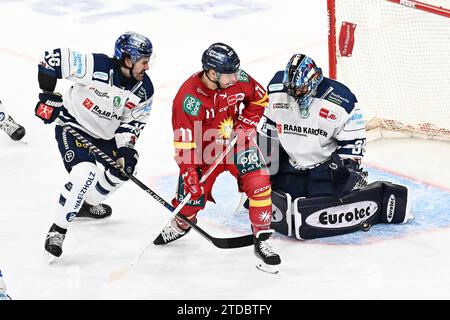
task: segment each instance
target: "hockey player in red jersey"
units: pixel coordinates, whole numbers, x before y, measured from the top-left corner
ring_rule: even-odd
[[[185,81],[179,90],[173,102],[172,124],[174,132],[175,159],[180,168],[180,173],[177,194],[171,203],[176,207],[183,199],[186,194],[190,193],[192,197],[180,213],[195,222],[197,214],[205,205],[207,200],[214,201],[211,192],[217,176],[227,170],[237,179],[239,187],[249,198],[249,216],[255,240],[254,252],[258,259],[257,267],[266,271],[276,273],[281,259],[267,243],[273,231],[270,227],[272,216],[271,187],[268,172],[253,137],[256,133],[256,127],[268,103],[268,97],[264,88],[250,76],[240,69],[240,59],[231,47],[222,43],[215,43],[204,52],[202,58],[203,71],[197,72]],[[165,244],[180,238],[188,232],[190,228],[182,219],[175,218],[162,232],[153,243],[158,245]],[[217,155],[223,151],[235,135],[238,135],[237,143],[233,150],[206,180],[204,184],[199,183],[202,172],[206,171]]]

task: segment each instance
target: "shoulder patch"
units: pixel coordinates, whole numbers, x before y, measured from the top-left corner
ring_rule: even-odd
[[[276,92],[285,92],[286,90],[282,82],[283,81],[284,71],[277,71],[269,83],[267,90],[269,95],[270,94]]]
[[[241,82],[247,82],[248,84],[249,80],[249,77],[247,73],[245,71],[241,70],[241,72],[240,72],[238,81]]]
[[[73,75],[79,78],[81,78],[85,76],[86,75],[86,71],[87,59],[86,55],[79,52],[73,51],[71,53],[71,66],[73,67],[72,74]]]
[[[108,81],[109,77],[109,75],[105,72],[100,72],[98,71],[93,73],[93,79],[103,80],[104,81]]]
[[[202,104],[201,100],[191,95],[187,94],[184,99],[183,102],[182,107],[183,105],[183,111],[187,114],[197,117],[199,114]]]
[[[318,88],[317,92],[316,97],[326,100],[332,103],[345,109],[348,114],[350,114],[354,108],[355,104],[357,100],[353,93],[343,84],[335,80],[324,77],[324,79]]]

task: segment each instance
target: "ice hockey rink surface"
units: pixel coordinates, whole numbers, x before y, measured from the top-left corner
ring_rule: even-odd
[[[154,45],[156,61],[148,73],[156,87],[151,117],[137,144],[140,155],[137,177],[165,199],[170,201],[175,191],[177,167],[172,157],[171,102],[182,82],[201,68],[200,55],[213,42],[224,42],[231,45],[240,56],[242,68],[265,86],[276,71],[281,70],[293,53],[301,52],[310,55],[328,73],[326,1],[269,1],[167,0],[161,1],[80,1],[4,1],[0,2],[1,19],[0,68],[0,98],[7,110],[28,131],[22,142],[14,142],[0,131],[0,265],[12,299],[289,299],[450,299],[450,142],[419,139],[394,139],[369,142],[364,163],[369,172],[369,181],[386,180],[408,186],[414,220],[402,225],[377,224],[370,231],[323,239],[299,241],[279,235],[274,236],[272,243],[282,258],[281,271],[275,275],[256,270],[251,247],[229,250],[218,249],[194,232],[168,246],[150,248],[125,277],[113,282],[107,282],[111,273],[126,267],[159,230],[169,212],[131,181],[105,202],[113,207],[113,215],[104,221],[80,220],[71,223],[64,245],[64,254],[54,264],[48,265],[44,256],[44,243],[66,175],[54,138],[53,125],[45,125],[33,115],[39,91],[37,79],[37,64],[44,51],[60,47],[69,47],[84,52],[112,54],[116,38],[126,31],[132,30],[148,36]],[[233,213],[240,199],[235,182],[225,172],[219,179],[214,191],[217,205],[210,204],[199,216],[199,225],[215,237],[237,236],[251,233],[246,210]],[[69,81],[58,81],[57,91],[64,93]]]

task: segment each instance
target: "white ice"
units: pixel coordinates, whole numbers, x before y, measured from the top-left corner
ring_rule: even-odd
[[[155,86],[155,100],[151,118],[138,143],[140,157],[138,178],[159,193],[158,177],[175,174],[178,170],[172,157],[171,102],[178,88],[187,77],[201,68],[200,57],[205,48],[217,41],[228,43],[239,53],[243,68],[265,86],[276,71],[282,69],[292,53],[301,52],[311,55],[327,74],[327,21],[325,1],[292,0],[288,1],[206,1],[199,0],[129,1],[0,1],[1,20],[0,67],[0,99],[14,119],[26,128],[25,144],[12,141],[0,132],[0,263],[10,295],[15,299],[450,299],[450,228],[436,228],[431,231],[413,233],[394,239],[359,245],[332,245],[277,237],[272,241],[282,257],[281,272],[275,276],[256,270],[251,247],[232,250],[217,249],[193,231],[184,239],[164,247],[151,247],[124,278],[110,284],[107,280],[110,274],[127,266],[165,221],[168,211],[130,181],[107,201],[114,209],[113,215],[105,221],[75,221],[70,226],[64,246],[64,255],[51,266],[45,262],[43,245],[66,174],[54,138],[53,125],[44,125],[33,114],[38,95],[37,62],[44,51],[59,47],[70,47],[81,51],[112,54],[115,39],[125,31],[132,30],[148,35],[154,44],[157,62],[149,72]],[[366,162],[414,178],[415,183],[428,182],[450,190],[450,148],[448,143],[425,140],[400,139],[369,142]],[[208,218],[203,220],[200,214],[200,225],[213,236],[241,235]],[[230,199],[217,199],[229,202],[229,219],[235,219],[232,214],[238,199],[237,191]],[[57,89],[62,93],[70,83],[60,80]],[[219,182],[219,187],[235,192],[236,187]],[[173,194],[165,191],[160,193],[168,201]]]

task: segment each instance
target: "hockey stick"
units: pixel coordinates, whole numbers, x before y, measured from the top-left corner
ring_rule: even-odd
[[[173,213],[170,218],[175,217],[175,215],[184,221],[191,227],[198,232],[215,246],[222,249],[237,248],[253,245],[253,235],[248,235],[231,238],[217,238],[210,235],[197,225],[189,220],[187,217],[178,213],[184,205],[190,198],[190,194],[186,196],[182,203],[177,207],[178,211],[175,212],[175,208],[138,179],[134,175],[129,175],[123,171],[123,168],[116,162],[89,141],[83,137],[80,133],[73,129],[70,125],[65,123],[58,118],[56,122],[72,135],[79,140],[89,148],[89,150],[95,153],[108,163],[112,167],[119,170],[127,177],[161,204]],[[215,164],[215,168],[225,155],[218,161],[217,160],[212,164]],[[213,171],[207,170],[208,176]],[[234,145],[234,142],[230,149],[227,148],[228,153]],[[229,146],[230,148],[231,142]]]

